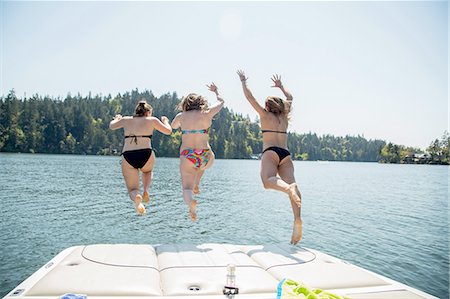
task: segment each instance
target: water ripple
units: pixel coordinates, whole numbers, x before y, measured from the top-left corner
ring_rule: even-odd
[[[182,198],[177,159],[157,158],[147,215],[140,217],[135,215],[133,205],[126,193],[118,157],[54,155],[0,154],[1,182],[0,196],[2,220],[0,296],[4,295],[63,249],[73,245],[103,243],[193,243],[216,242],[246,244],[289,242],[292,226],[292,214],[289,201],[282,193],[266,190],[261,185],[259,175],[259,161],[233,160],[217,160],[213,168],[205,174],[199,198],[198,213],[199,220],[196,224],[190,221]],[[448,298],[449,273],[448,242],[448,167],[417,165],[384,165],[372,163],[335,163],[295,162],[296,176],[303,194],[304,238],[301,245],[320,250],[430,293],[441,298]]]

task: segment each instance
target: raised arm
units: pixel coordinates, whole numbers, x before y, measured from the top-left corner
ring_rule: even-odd
[[[280,76],[276,74],[270,79],[274,82],[274,85],[272,87],[280,88],[280,89],[286,97],[287,101],[290,103],[292,103],[293,98],[291,93],[287,90],[284,87],[281,81],[281,76]]]
[[[181,117],[182,113],[180,113],[182,112],[178,113],[172,121],[171,126],[174,129],[178,129],[181,125]]]
[[[247,78],[242,70],[238,70],[237,73],[239,76],[245,96],[252,106],[260,116],[265,113],[265,109],[259,104],[252,94],[247,85]]]
[[[215,93],[217,98],[217,102],[211,106],[209,108],[209,113],[212,117],[218,113],[223,107],[224,105],[224,101],[222,97],[219,94],[217,86],[213,83],[209,84],[211,85],[206,85],[210,91],[214,92]]]
[[[169,135],[172,133],[172,127],[170,126],[168,118],[165,116],[161,116],[161,121],[157,118],[156,117],[152,117],[153,123],[154,128],[164,134]]]
[[[123,119],[122,115],[118,114],[117,114],[110,123],[109,126],[110,129],[115,130],[123,127]]]

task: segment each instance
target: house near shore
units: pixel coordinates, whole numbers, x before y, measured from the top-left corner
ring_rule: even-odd
[[[423,164],[427,164],[431,162],[432,158],[432,156],[428,153],[424,153],[422,154],[414,154],[414,160],[413,158],[414,163]]]
[[[432,156],[428,153],[423,153],[419,154],[415,153],[408,153],[401,161],[401,163],[408,164],[429,164],[431,161],[432,163]]]
[[[443,154],[431,155],[433,154],[427,153],[423,153],[419,154],[415,153],[410,153],[401,159],[400,163],[405,164],[423,164],[444,165],[449,165],[448,161]]]

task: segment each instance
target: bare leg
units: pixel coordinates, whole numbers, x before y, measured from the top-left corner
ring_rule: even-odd
[[[192,221],[195,222],[197,219],[196,208],[197,202],[194,198],[193,190],[195,183],[195,179],[198,173],[198,171],[190,161],[183,157],[180,157],[180,170],[182,182],[183,198],[189,209],[189,213]]]
[[[183,198],[185,202],[188,206],[189,210],[189,214],[192,221],[194,222],[197,220],[196,207],[198,202],[194,199],[193,194],[193,190],[189,189],[183,189]]]
[[[143,190],[143,194],[142,199],[144,203],[148,204],[150,201],[148,190],[149,189],[152,182],[153,177],[153,173],[152,171],[155,161],[155,155],[152,151],[152,155],[142,169],[142,176]]]
[[[291,186],[294,186],[295,196],[290,196],[292,209],[294,217],[294,222],[293,231],[291,239],[291,243],[295,245],[301,240],[302,236],[302,231],[301,208],[301,194],[295,182],[294,172],[294,168],[293,163],[290,157],[287,157],[279,167],[279,174],[282,179]]]
[[[206,166],[204,166],[200,169],[199,169],[195,178],[195,182],[193,190],[194,194],[199,194],[200,192],[199,186],[201,181],[201,179],[206,169],[207,169],[211,168],[214,163],[215,159],[215,156],[214,151],[213,153],[211,149],[211,154],[209,158],[209,160]]]
[[[296,194],[295,189],[296,188],[295,184],[287,184],[284,180],[277,176],[279,159],[276,153],[271,151],[266,151],[268,152],[264,153],[261,159],[261,177],[263,184],[266,189],[274,189],[285,193],[299,205],[300,203],[300,199],[296,198]]]
[[[195,178],[195,181],[193,189],[193,193],[195,194],[199,194],[200,192],[199,186],[200,184],[201,179],[205,171],[204,169],[202,170],[198,170],[197,174]]]
[[[153,176],[153,172],[151,171],[147,172],[143,172],[142,174],[143,190],[143,202],[147,204],[151,201],[150,200],[148,190],[151,184]]]
[[[136,194],[135,198],[134,196],[135,208],[136,210],[139,215],[142,215],[146,213],[146,210],[143,204],[142,203],[142,196],[140,194]]]
[[[139,170],[134,168],[124,159],[122,159],[122,171],[127,188],[129,195],[131,200],[134,201],[136,210],[139,215],[143,215],[146,211],[144,206],[141,202],[143,197],[138,193],[140,193],[139,184]]]

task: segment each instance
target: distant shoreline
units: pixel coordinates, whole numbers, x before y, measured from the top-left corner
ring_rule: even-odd
[[[136,102],[145,98],[160,115],[165,115],[170,119],[174,118],[176,113],[174,109],[181,100],[176,93],[156,97],[148,90],[141,92],[134,90],[115,97],[90,96],[86,97],[69,95],[64,99],[47,98],[36,95],[30,98],[19,99],[13,90],[5,97],[0,99],[0,110],[4,118],[0,117],[0,152],[38,153],[88,155],[119,155],[123,146],[123,132],[109,129],[110,120],[118,113],[127,115],[134,111]],[[392,143],[379,139],[366,139],[364,135],[350,136],[319,135],[313,132],[303,133],[288,132],[287,146],[294,161],[328,161],[373,162],[396,164],[435,164],[448,165],[450,158],[450,135],[445,131],[441,138],[434,139],[426,150]],[[211,126],[209,142],[215,153],[217,159],[258,159],[261,155],[263,144],[259,120],[254,121],[225,107],[215,118]],[[152,141],[156,156],[179,157],[181,132],[176,130],[169,137],[155,132]]]
[[[396,165],[394,164],[403,165],[434,165],[449,166],[449,164],[439,163],[410,163],[402,162],[398,163],[377,161],[353,161],[331,160],[304,160],[296,159],[292,161],[301,162],[317,162],[322,164],[333,163],[345,162],[356,163],[370,163],[387,164]],[[0,151],[0,154],[23,155],[55,155],[78,156],[101,157],[119,157],[122,155],[116,155],[110,154],[111,155],[88,154],[61,153],[34,153],[14,152],[10,152]],[[216,158],[216,160],[251,160],[258,161],[261,159],[237,158]],[[157,156],[157,158],[170,158],[177,159],[180,157],[174,156]]]

